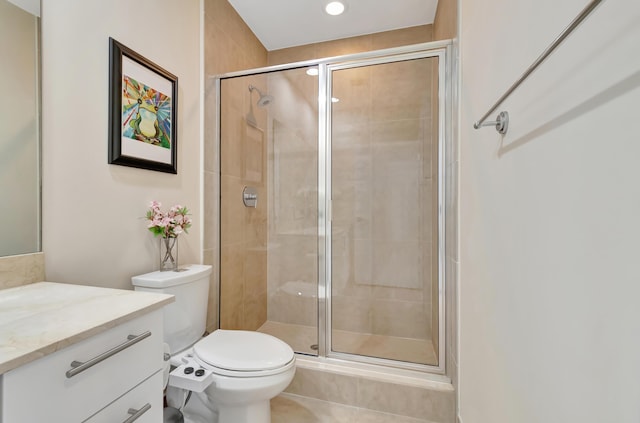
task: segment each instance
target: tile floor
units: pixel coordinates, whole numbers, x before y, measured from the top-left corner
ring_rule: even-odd
[[[417,419],[391,414],[378,412],[370,410],[290,394],[284,393],[271,400],[272,423],[430,423],[426,420]]]
[[[424,340],[367,334],[336,330],[333,333],[333,350],[336,351],[423,364],[437,365],[437,361],[432,342],[428,340]],[[309,354],[317,354],[311,349],[311,345],[317,344],[317,331],[315,327],[290,324],[271,321],[266,321],[257,331],[270,334],[288,343],[294,351]]]

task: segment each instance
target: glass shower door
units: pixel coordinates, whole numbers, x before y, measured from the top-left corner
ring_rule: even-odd
[[[429,50],[406,50],[383,56],[388,50],[367,56],[349,56],[330,62],[293,64],[289,69],[262,69],[220,78],[220,329],[258,330],[284,340],[298,353],[349,362],[356,362],[422,371],[444,372],[444,190],[445,98],[445,48]],[[244,193],[257,197],[257,203],[243,201]]]
[[[332,352],[425,365],[438,365],[439,314],[438,253],[438,116],[439,101],[438,57],[423,57],[386,63],[369,62],[363,65],[347,65],[334,68],[330,74],[332,105],[330,111],[331,161],[331,247],[330,348]]]
[[[288,343],[296,352],[317,355],[318,343],[318,177],[318,105],[318,79],[306,73],[306,69],[291,69],[274,72],[221,79],[220,95],[221,219],[220,328],[225,329],[255,330],[273,335]],[[243,191],[257,194],[257,202],[246,205],[243,201]]]

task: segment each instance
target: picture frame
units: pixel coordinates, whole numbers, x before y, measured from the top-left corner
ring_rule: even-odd
[[[109,42],[109,141],[108,163],[169,173],[177,174],[177,109],[178,77],[110,37]]]

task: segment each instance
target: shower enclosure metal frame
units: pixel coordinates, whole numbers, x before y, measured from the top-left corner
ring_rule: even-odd
[[[330,362],[356,362],[365,367],[383,365],[392,371],[417,371],[444,374],[446,367],[445,305],[446,259],[445,232],[447,223],[445,209],[446,191],[446,156],[451,132],[452,112],[450,104],[452,83],[450,73],[451,41],[446,40],[367,52],[292,63],[229,73],[215,76],[215,90],[216,112],[215,135],[216,154],[220,162],[221,127],[220,122],[221,104],[221,80],[226,79],[317,66],[318,72],[318,249],[318,358]],[[437,212],[438,314],[438,365],[415,364],[388,359],[331,351],[331,330],[330,326],[331,304],[331,99],[332,72],[336,70],[425,58],[438,57],[438,126],[437,195],[438,201]],[[219,217],[222,204],[218,200],[217,205]],[[215,260],[220,263],[219,253]]]

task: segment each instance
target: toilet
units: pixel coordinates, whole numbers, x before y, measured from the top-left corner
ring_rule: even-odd
[[[164,342],[168,344],[171,355],[172,370],[167,391],[167,400],[176,404],[168,404],[181,409],[187,423],[270,423],[270,399],[278,395],[289,385],[295,373],[295,356],[290,346],[277,338],[258,332],[235,330],[217,330],[204,337],[211,265],[188,265],[178,271],[154,272],[132,277],[132,282],[135,290],[170,294],[175,296],[175,302],[164,307]]]

